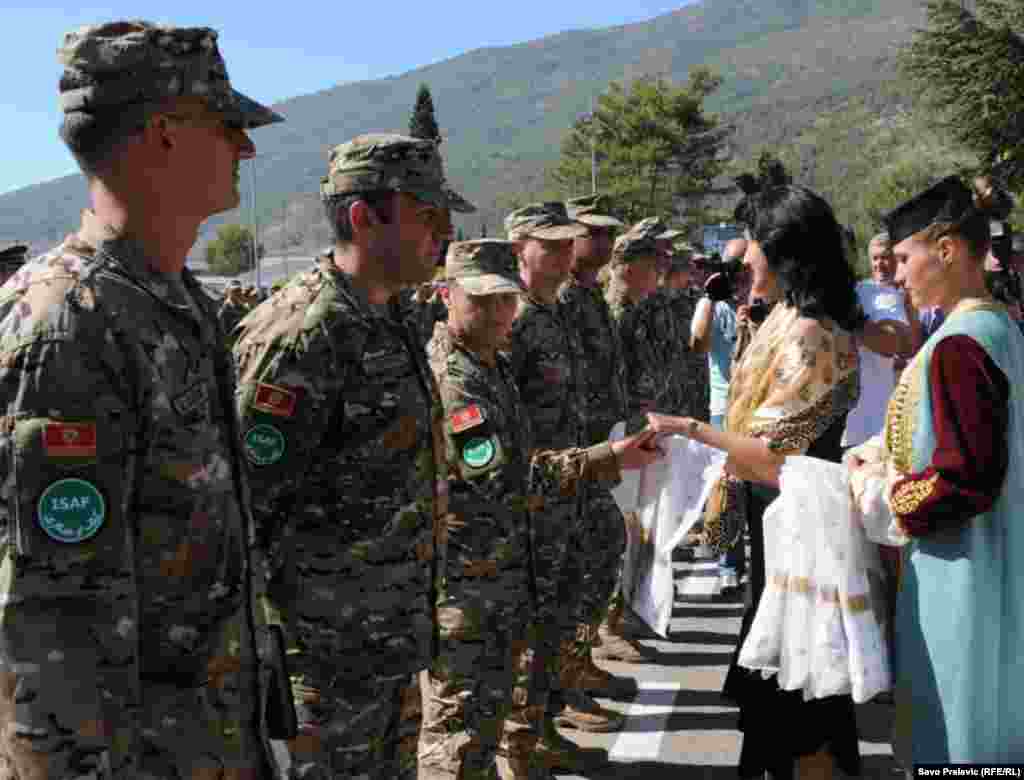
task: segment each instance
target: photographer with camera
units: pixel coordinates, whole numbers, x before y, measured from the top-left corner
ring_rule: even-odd
[[[719,430],[723,430],[727,405],[732,363],[737,352],[737,347],[749,342],[749,338],[739,338],[742,333],[752,332],[768,313],[769,305],[759,298],[753,306],[746,303],[750,294],[750,275],[742,260],[747,248],[747,240],[739,238],[730,241],[725,245],[721,262],[717,264],[716,272],[709,276],[704,285],[704,295],[698,303],[691,326],[690,345],[694,352],[708,355],[710,394],[710,423]],[[722,590],[736,588],[745,568],[744,547],[740,542],[719,558],[719,585]]]

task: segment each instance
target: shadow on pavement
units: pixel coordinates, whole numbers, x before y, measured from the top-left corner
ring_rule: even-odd
[[[731,662],[733,654],[732,650],[720,652],[669,652],[648,648],[645,660],[646,664],[668,667],[717,666],[721,665],[728,666]]]
[[[630,714],[619,733],[662,733],[704,731],[736,731],[738,722],[738,711],[712,713],[706,712],[679,713],[675,712],[667,716],[664,712],[647,715],[641,714]],[[725,706],[720,701],[717,706]]]
[[[647,706],[680,707],[732,707],[733,705],[721,696],[718,691],[685,689],[641,689],[635,696],[609,697],[599,697],[603,699]]]
[[[861,741],[888,745],[891,741],[893,721],[895,714],[894,707],[890,704],[869,703],[857,706],[857,720],[859,736]]]
[[[734,633],[724,633],[705,631],[678,631],[669,633],[668,641],[675,643],[681,643],[700,644],[704,645],[711,644],[717,644],[735,646],[738,636]]]
[[[582,777],[588,780],[736,780],[736,768],[728,766],[715,766],[667,763],[650,761],[642,761],[633,763],[610,763],[601,769],[582,775],[571,775],[571,777]]]
[[[719,618],[742,617],[744,610],[743,603],[729,603],[724,606],[711,607],[698,603],[681,603],[677,602],[673,609],[672,617],[676,619],[681,618]]]

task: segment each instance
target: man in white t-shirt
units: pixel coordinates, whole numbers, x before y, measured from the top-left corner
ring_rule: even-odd
[[[914,346],[905,294],[894,285],[895,263],[888,235],[883,232],[873,238],[869,244],[872,278],[860,282],[857,287],[858,298],[872,325],[862,333],[860,347],[860,398],[858,404],[849,414],[842,443],[844,447],[857,446],[880,432],[883,426],[888,402],[896,382],[895,360],[912,352]]]

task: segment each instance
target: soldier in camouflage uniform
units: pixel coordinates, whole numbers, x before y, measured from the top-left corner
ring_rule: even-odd
[[[611,259],[615,230],[624,225],[612,215],[610,199],[602,194],[570,199],[566,204],[569,217],[587,228],[588,234],[574,239],[572,272],[559,291],[559,303],[578,330],[580,351],[578,362],[583,386],[584,442],[589,445],[606,440],[614,424],[626,418],[627,408],[624,361],[616,327],[597,280],[600,271]],[[614,676],[594,664],[590,648],[598,642],[598,628],[605,616],[615,587],[626,539],[624,518],[609,491],[593,487],[588,490],[584,515],[588,524],[570,539],[569,565],[581,568],[579,579],[584,583],[570,611],[570,622],[565,628],[566,648],[573,648],[574,653],[560,658],[563,686],[580,689],[583,693],[623,696],[635,693],[635,682]]]
[[[243,301],[244,292],[240,281],[234,280],[228,284],[225,293],[225,298],[218,312],[218,317],[222,330],[228,338],[229,346],[235,328],[252,308]]]
[[[483,240],[451,244],[447,263],[449,288],[444,292],[451,314],[448,324],[439,325],[428,350],[445,406],[445,429],[449,461],[455,468],[449,492],[451,514],[445,528],[446,546],[439,560],[437,608],[442,650],[430,670],[422,675],[424,721],[420,739],[420,780],[493,778],[495,752],[514,686],[521,698],[526,692],[527,631],[534,609],[530,568],[530,509],[537,514],[543,502],[575,491],[579,480],[618,481],[618,468],[640,465],[653,456],[639,448],[643,438],[617,444],[614,452],[605,441],[587,449],[534,452],[529,417],[517,390],[507,357],[497,351],[505,343],[516,314],[521,287],[512,243],[503,241]],[[502,778],[527,778],[528,765],[520,759],[533,746],[527,741],[499,757],[496,766]]]
[[[709,395],[707,360],[703,354],[695,351],[690,347],[691,326],[698,299],[689,286],[689,259],[684,253],[673,252],[667,261],[666,277],[671,280],[671,284],[662,283],[656,292],[644,300],[641,306],[648,322],[649,331],[653,334],[660,362],[668,372],[668,393],[663,408],[676,410],[679,415],[706,421]]]
[[[269,610],[286,627],[301,733],[290,744],[292,763],[302,778],[396,778],[412,769],[399,766],[400,699],[410,677],[428,666],[432,650],[431,587],[435,553],[448,503],[441,404],[418,330],[401,315],[396,295],[431,278],[440,244],[451,233],[450,210],[470,211],[474,208],[448,188],[435,142],[392,134],[365,134],[333,149],[321,192],[337,243],[312,269],[299,275],[242,321],[234,350],[239,379],[237,402],[246,452],[252,468],[257,526],[267,551]]]
[[[79,232],[21,269],[0,291],[0,368],[4,409],[0,454],[4,474],[0,584],[5,616],[0,634],[0,777],[9,780],[92,778],[103,780],[253,779],[274,777],[268,739],[288,737],[287,714],[259,692],[276,669],[257,664],[258,638],[252,607],[250,547],[253,528],[234,406],[232,372],[213,304],[185,267],[186,253],[203,218],[238,206],[237,165],[255,152],[245,130],[282,119],[231,88],[213,29],[163,27],[132,21],[85,27],[65,35],[60,49],[62,136],[86,175],[93,209],[85,212]]]
[[[21,268],[27,258],[28,246],[23,244],[14,243],[4,246],[0,244],[0,280],[0,285],[4,284],[9,279]]]
[[[523,695],[527,631],[535,605],[530,571],[531,513],[543,522],[543,506],[576,492],[584,481],[597,486],[617,483],[619,468],[639,467],[656,458],[646,433],[611,446],[605,440],[589,448],[535,451],[529,413],[520,397],[508,358],[497,351],[505,344],[518,308],[519,279],[513,243],[491,240],[453,243],[448,258],[449,289],[444,292],[451,314],[448,324],[440,324],[428,349],[445,405],[448,459],[455,469],[449,491],[451,513],[445,529],[446,543],[439,570],[438,615],[442,650],[424,681],[424,725],[420,743],[420,778],[466,778],[489,777],[502,718],[510,706],[513,683]],[[531,747],[529,740],[500,756],[497,765],[501,778],[526,778],[527,766],[520,759]]]
[[[569,276],[572,260],[572,239],[586,233],[585,226],[570,221],[562,203],[543,203],[523,207],[506,217],[505,226],[509,239],[514,240],[526,289],[511,336],[509,351],[515,381],[527,410],[536,447],[557,450],[586,446],[582,376],[578,364],[581,351],[578,332],[558,298],[558,290]],[[574,700],[569,707],[563,707],[559,656],[573,650],[561,641],[564,628],[572,623],[569,606],[578,599],[580,569],[568,565],[569,542],[582,522],[587,490],[579,489],[574,496],[550,502],[536,521],[534,554],[538,593],[538,665],[547,672],[533,681],[538,705],[545,706],[545,716],[536,751],[548,765],[578,770],[607,759],[604,750],[584,751],[558,735],[553,720],[555,713],[575,717],[577,726],[593,730],[613,730],[621,724],[620,716],[597,706]],[[522,721],[525,716],[517,711],[512,720]]]
[[[665,407],[670,394],[667,370],[661,363],[661,356],[658,350],[656,334],[651,331],[651,325],[643,301],[656,292],[659,269],[663,267],[664,257],[655,239],[628,231],[615,241],[606,298],[617,326],[626,366],[626,374],[629,428],[636,429],[643,426],[646,412]]]

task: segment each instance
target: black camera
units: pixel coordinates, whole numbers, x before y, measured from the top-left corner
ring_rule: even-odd
[[[766,319],[772,308],[768,301],[759,298],[753,300],[749,306],[748,311],[748,318],[755,324],[760,325]]]
[[[726,300],[732,297],[735,291],[736,279],[745,269],[741,259],[736,259],[716,264],[712,275],[705,284],[705,292],[712,301],[719,301]]]

